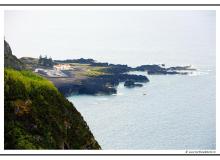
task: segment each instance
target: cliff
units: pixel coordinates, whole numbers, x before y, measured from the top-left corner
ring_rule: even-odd
[[[5,95],[4,99],[5,105],[5,149],[100,149],[99,145],[92,134],[82,116],[81,115],[70,102],[61,95],[51,82],[29,71],[16,71],[12,69],[5,69],[4,76],[4,83]]]
[[[31,71],[23,70],[24,66],[12,53],[10,47],[6,41],[5,44],[5,58],[4,81],[4,148],[7,149],[102,149],[95,139],[88,126],[81,115],[76,109],[73,104],[68,101],[57,89],[50,81],[40,76],[35,74]]]
[[[20,70],[25,69],[25,65],[15,56],[12,54],[12,51],[9,45],[5,40],[4,43],[4,67],[8,67],[13,68],[17,70]]]

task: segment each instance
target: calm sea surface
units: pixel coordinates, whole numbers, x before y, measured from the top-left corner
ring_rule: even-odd
[[[216,133],[215,100],[215,67],[208,65],[201,65],[195,67],[200,69],[191,75],[148,75],[144,72],[135,72],[138,74],[147,75],[150,80],[149,84],[144,82],[144,86],[140,88],[125,88],[122,82],[118,87],[118,92],[116,95],[104,96],[75,95],[68,98],[76,107],[83,116],[95,137],[103,149],[158,149],[162,150],[169,149],[216,149]]]

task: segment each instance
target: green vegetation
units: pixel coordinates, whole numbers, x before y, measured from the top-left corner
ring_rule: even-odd
[[[105,72],[104,73],[104,69],[107,67],[90,67],[85,71],[87,72],[83,73],[83,75],[93,77],[103,75],[109,74]]]
[[[90,64],[86,64],[76,63],[66,63],[69,64],[72,66],[90,66]]]
[[[51,57],[49,58],[48,59],[46,55],[44,58],[40,55],[38,62],[38,64],[39,66],[52,68],[54,64],[52,58]]]
[[[94,138],[87,125],[80,114],[70,102],[61,95],[51,82],[29,71],[18,71],[11,69],[5,69],[4,74],[4,88],[5,130],[4,128],[5,136],[5,142],[4,140],[5,149],[100,149],[99,145]]]

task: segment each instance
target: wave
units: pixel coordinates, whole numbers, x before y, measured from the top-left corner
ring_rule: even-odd
[[[118,96],[120,96],[124,95],[124,93],[117,93]]]
[[[191,76],[199,76],[208,75],[210,71],[195,71],[193,72],[192,72],[188,75]]]
[[[110,98],[105,98],[101,97],[97,99],[100,101],[106,101]]]
[[[121,96],[125,94],[123,93],[119,93],[115,94],[111,94],[114,96]]]

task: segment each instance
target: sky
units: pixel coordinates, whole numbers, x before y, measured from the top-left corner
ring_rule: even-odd
[[[134,65],[150,63],[171,63],[169,64],[182,63],[192,64],[196,63],[206,64],[215,63],[215,40],[216,32],[215,11],[209,11],[171,10],[147,10],[143,9],[139,10],[131,9],[113,9],[109,10],[101,9],[75,9],[71,10],[11,10],[5,11],[5,38],[9,43],[15,56],[20,57],[39,57],[39,55],[45,55],[50,56],[54,59],[95,58],[97,61]]]

